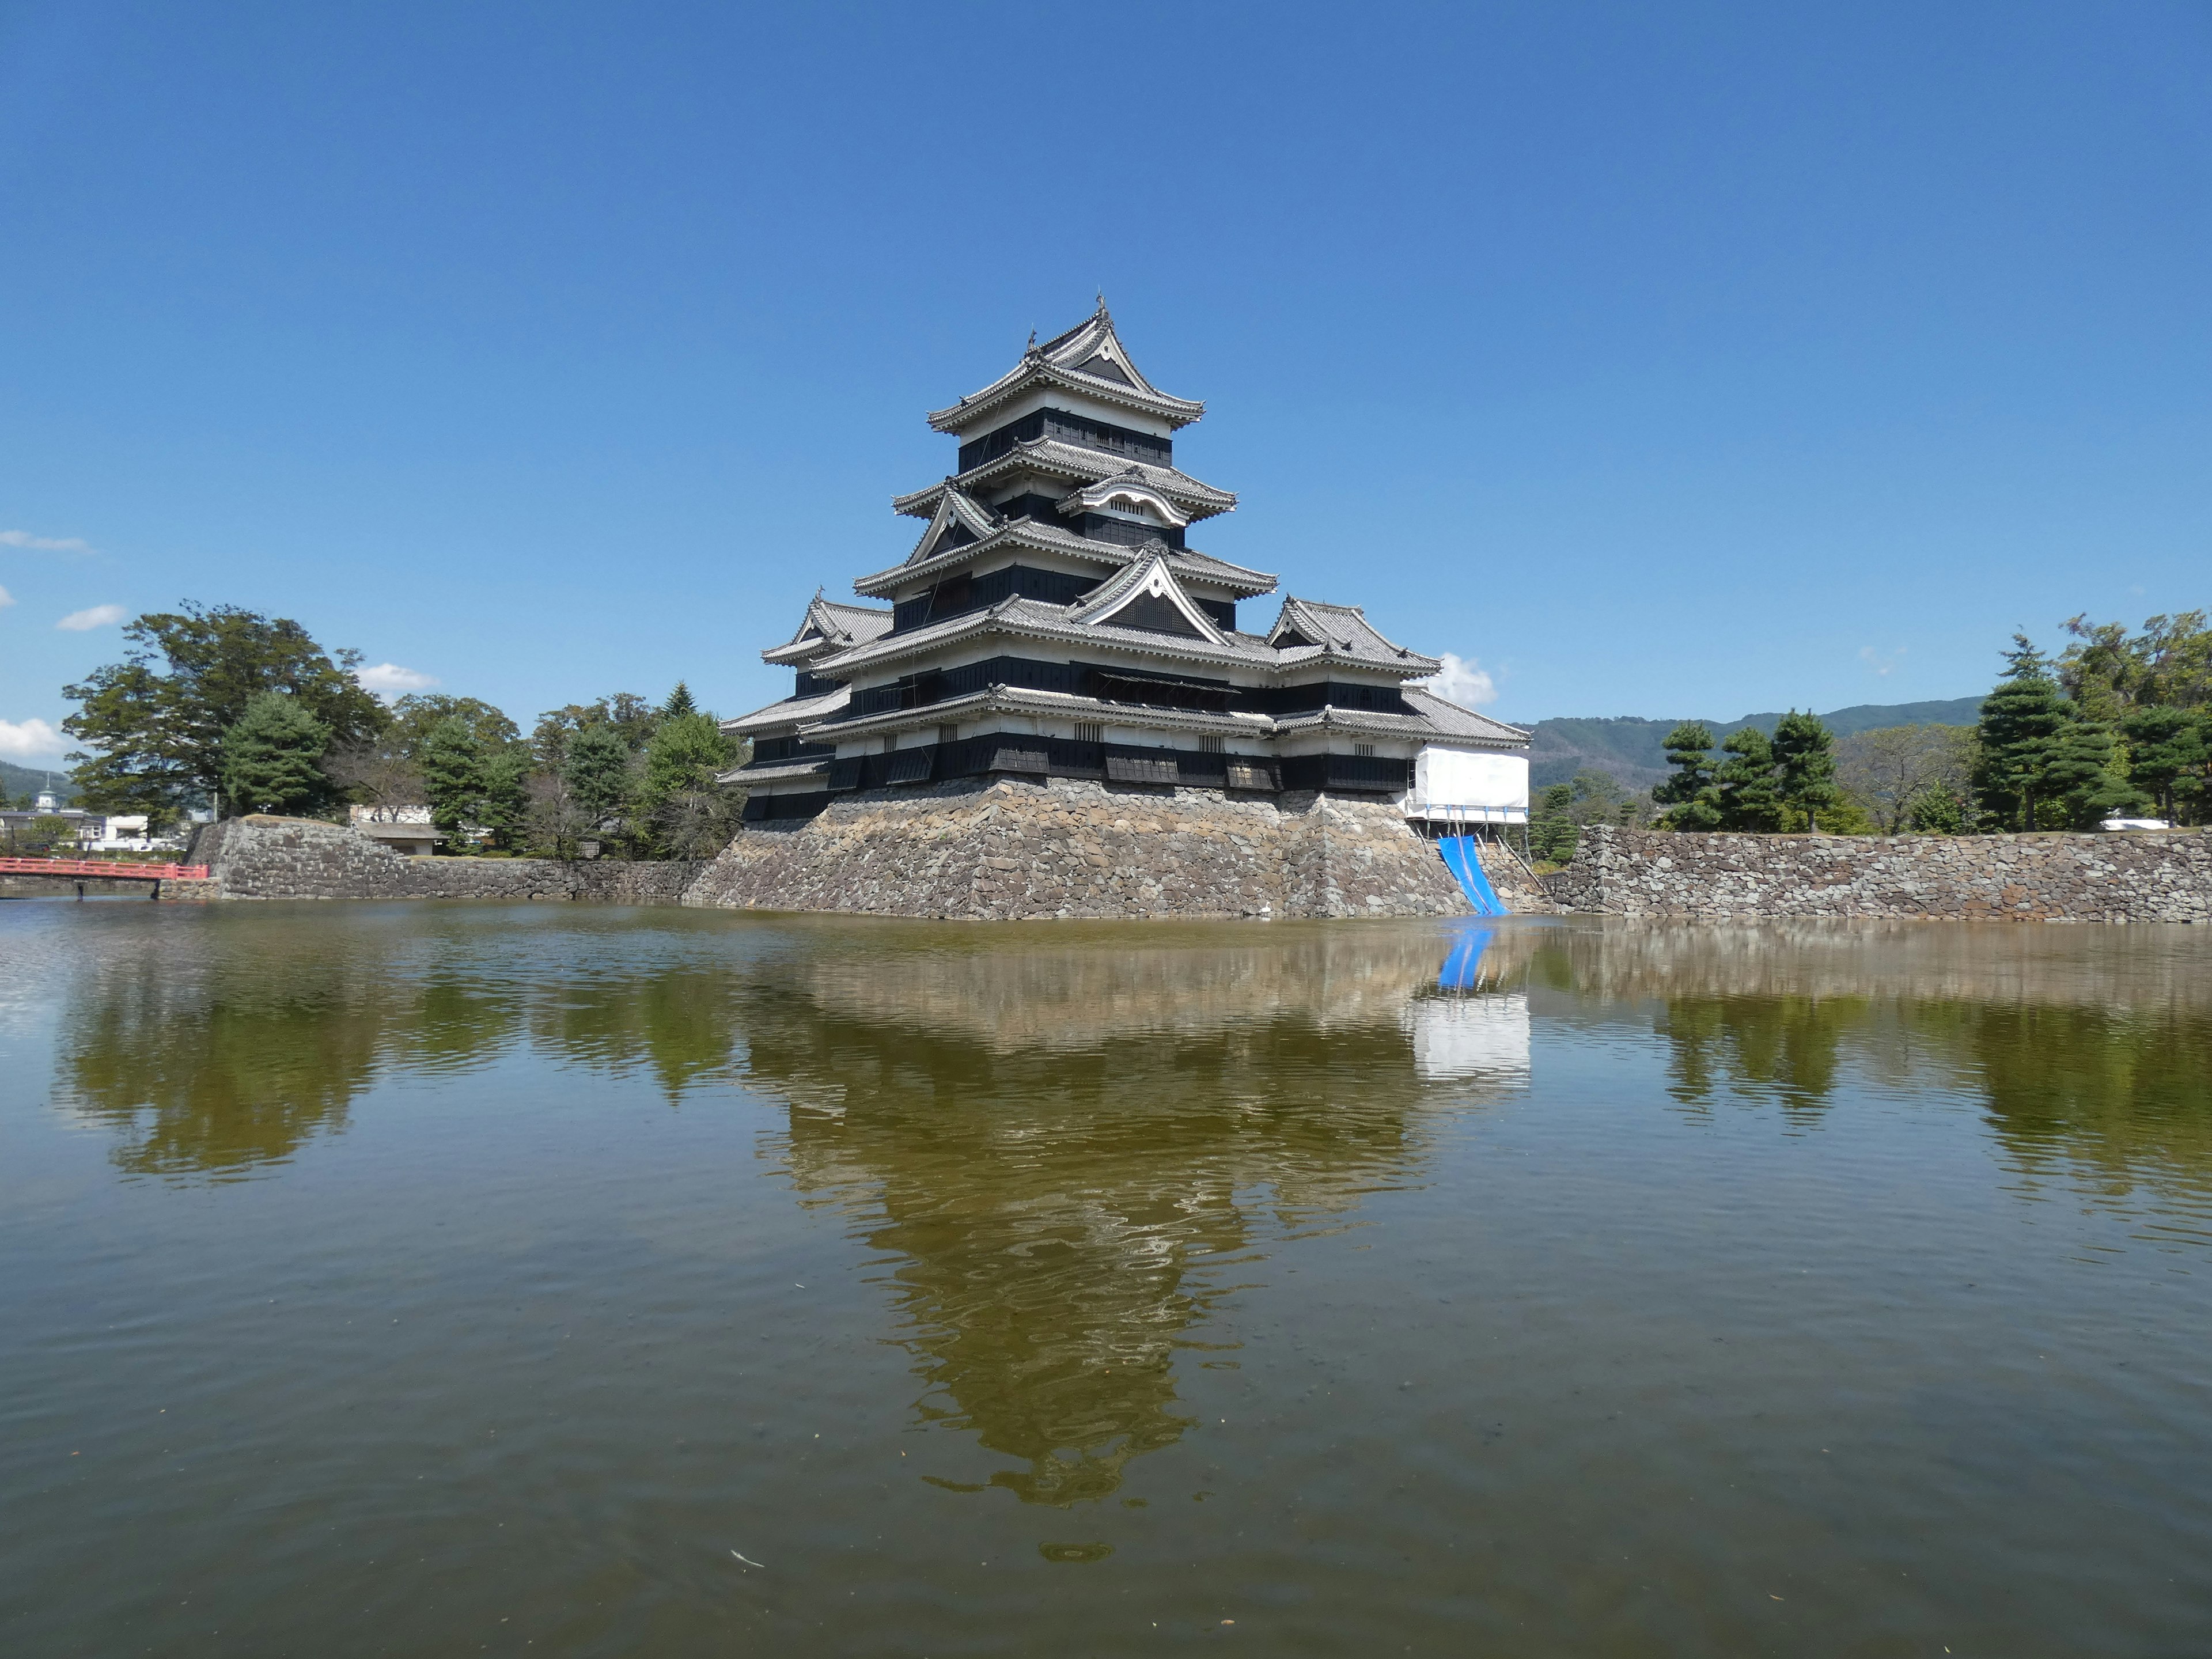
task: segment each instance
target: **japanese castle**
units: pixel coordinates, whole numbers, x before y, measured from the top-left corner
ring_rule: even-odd
[[[1526,822],[1528,732],[1455,705],[1415,684],[1442,665],[1380,634],[1359,608],[1284,596],[1261,627],[1244,625],[1278,586],[1275,576],[1213,558],[1192,544],[1194,527],[1235,508],[1237,497],[1178,468],[1175,435],[1201,418],[1204,404],[1158,391],[1135,367],[1102,301],[1096,313],[1069,331],[1028,349],[1011,372],[927,419],[959,445],[954,473],[891,504],[926,526],[905,559],[852,584],[866,605],[813,599],[792,638],[761,654],[796,674],[790,697],[724,725],[752,744],[751,760],[726,780],[748,787],[747,823],[809,819],[851,793],[1011,775],[1268,794],[1311,791],[1396,801],[1417,826]]]

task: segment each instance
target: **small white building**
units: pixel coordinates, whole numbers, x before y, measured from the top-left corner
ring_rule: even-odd
[[[410,805],[354,805],[349,810],[351,828],[394,851],[410,856],[430,855],[444,837],[435,830],[429,806]]]

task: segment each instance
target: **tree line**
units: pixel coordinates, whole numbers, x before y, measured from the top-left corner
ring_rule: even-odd
[[[716,781],[744,757],[681,682],[660,704],[629,692],[543,713],[527,739],[502,710],[473,697],[414,693],[386,705],[356,683],[359,652],[324,650],[299,623],[233,607],[186,605],[176,612],[143,614],[125,627],[126,655],[64,691],[79,705],[64,728],[86,747],[70,757],[82,804],[95,811],[145,813],[158,830],[204,804],[226,817],[255,812],[343,818],[350,805],[428,805],[448,849],[573,857],[587,841],[613,857],[711,857],[737,830],[744,795]]]
[[[2212,630],[2203,611],[2148,618],[2139,632],[2077,616],[2063,624],[2073,641],[2054,659],[2019,633],[1975,727],[1893,727],[1859,734],[1839,745],[1812,714],[1785,715],[1771,740],[1752,728],[1732,733],[1716,756],[1711,731],[1697,721],[1678,725],[1665,739],[1671,775],[1652,790],[1666,829],[1777,832],[1818,828],[1834,833],[1960,834],[2095,829],[2106,818],[2150,816],[2192,825],[2212,815]]]
[[[1562,864],[1572,856],[1582,830],[1594,823],[1765,833],[1815,829],[1835,834],[1962,834],[2094,829],[2108,817],[2154,817],[2186,826],[2212,822],[2212,629],[2203,611],[2148,617],[2139,631],[2076,616],[2063,624],[2070,642],[2053,659],[2020,633],[1975,726],[1897,726],[1837,738],[1811,714],[1785,715],[1771,737],[1746,727],[1717,745],[1711,728],[1699,721],[1680,722],[1664,739],[1670,774],[1645,796],[1593,769],[1537,792],[1531,801],[1530,845],[1534,857]]]

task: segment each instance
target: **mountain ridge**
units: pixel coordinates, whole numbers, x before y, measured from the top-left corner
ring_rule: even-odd
[[[1553,717],[1532,726],[1531,787],[1538,789],[1567,781],[1581,769],[1604,771],[1632,788],[1644,789],[1668,776],[1662,741],[1679,720],[1623,717]],[[1859,704],[1822,714],[1820,717],[1838,738],[1892,725],[1973,725],[1978,718],[1981,696],[1889,705]],[[1705,720],[1717,741],[1739,730],[1755,726],[1770,735],[1781,717],[1779,711],[1750,714],[1733,721]]]

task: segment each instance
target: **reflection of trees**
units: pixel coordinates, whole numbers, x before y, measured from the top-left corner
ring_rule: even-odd
[[[345,923],[262,913],[207,917],[203,926],[157,937],[145,954],[108,953],[90,962],[70,993],[61,1046],[61,1091],[65,1104],[118,1130],[117,1164],[131,1174],[234,1175],[285,1160],[313,1136],[343,1128],[351,1101],[387,1072],[453,1072],[485,1065],[526,1032],[542,1049],[617,1075],[647,1068],[672,1099],[699,1079],[727,1066],[736,1036],[730,1007],[742,981],[728,966],[635,948],[647,933],[603,934],[585,971],[554,958],[522,975],[482,949],[497,916],[414,915],[398,926],[370,912]]]
[[[1793,1115],[1818,1110],[1850,1073],[1878,1085],[1969,1091],[1983,1098],[2000,1143],[2020,1170],[2033,1174],[2065,1170],[2110,1196],[2143,1183],[2166,1192],[2212,1190],[2212,980],[2194,930],[1801,923],[1759,927],[1610,924],[1546,930],[1528,977],[1540,1010],[1562,1018],[1646,1020],[1668,1039],[1670,1093],[1700,1107],[1724,1091],[1780,1101]]]
[[[1981,1079],[1993,1127],[2021,1170],[2035,1174],[2061,1164],[2093,1176],[2105,1195],[2122,1196],[2139,1180],[2212,1191],[2212,1018],[2087,1007],[1978,1009],[1960,1034]]]
[[[651,972],[605,973],[544,988],[529,1006],[529,1028],[533,1042],[572,1061],[621,1075],[641,1067],[649,1069],[672,1103],[694,1084],[726,1069],[732,1058],[738,976],[726,967],[700,963],[670,963]]]
[[[70,994],[62,1041],[63,1097],[78,1111],[112,1125],[123,1137],[114,1160],[131,1174],[235,1173],[287,1158],[311,1136],[342,1127],[349,1102],[372,1079],[393,1036],[391,1000],[383,975],[354,952],[331,950],[307,928],[225,927],[214,917],[180,937],[160,937],[144,954],[106,953],[89,963]]]
[[[1865,1023],[1869,1006],[1859,999],[1824,1000],[1798,997],[1690,997],[1668,1000],[1660,1026],[1670,1042],[1669,1093],[1686,1104],[1705,1105],[1723,1086],[1747,1097],[1778,1098],[1792,1117],[1804,1121],[1817,1115],[1838,1079],[1839,1049],[1847,1031]]]
[[[792,1100],[791,1163],[802,1189],[849,1206],[868,1245],[890,1255],[902,1334],[926,1385],[918,1413],[974,1432],[981,1444],[1018,1462],[989,1479],[1027,1502],[1067,1504],[1112,1493],[1128,1460],[1176,1440],[1189,1420],[1179,1411],[1171,1362],[1228,1289],[1209,1269],[1255,1243],[1264,1212],[1292,1227],[1352,1208],[1364,1192],[1403,1182],[1419,1156],[1407,1114],[1419,1091],[1401,1014],[1417,989],[1432,984],[1444,945],[1431,933],[1285,931],[1235,947],[1128,950],[1124,944],[1013,947],[1004,938],[930,957],[825,957],[799,986],[746,1005],[751,1079]]]

